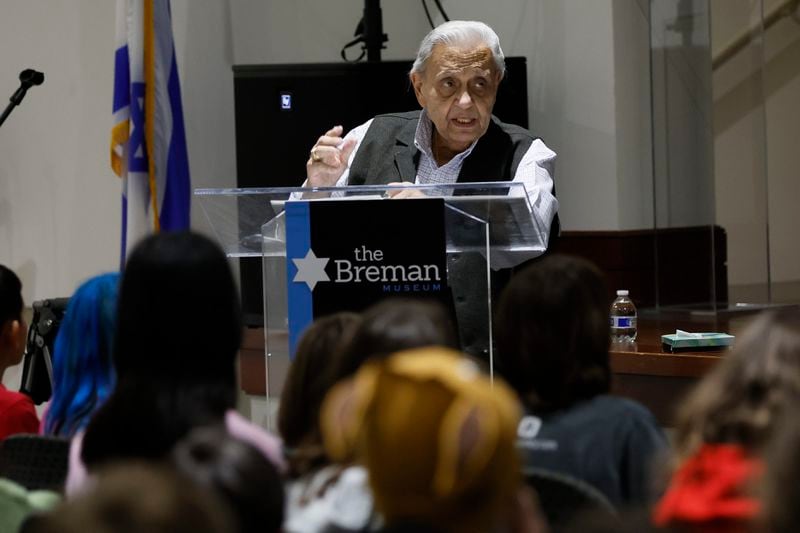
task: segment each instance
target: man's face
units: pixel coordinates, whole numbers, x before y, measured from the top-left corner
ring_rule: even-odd
[[[439,44],[434,47],[423,72],[411,74],[411,79],[419,103],[427,112],[436,129],[436,146],[458,153],[466,149],[488,129],[501,75],[494,62],[491,50],[485,46],[470,48],[453,47]]]

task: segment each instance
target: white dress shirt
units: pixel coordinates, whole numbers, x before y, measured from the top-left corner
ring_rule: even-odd
[[[547,248],[550,226],[558,210],[558,202],[553,193],[553,176],[556,154],[539,139],[535,139],[519,163],[513,181],[523,183],[528,197],[534,226],[538,235],[539,244],[533,248],[537,251],[531,257],[542,254]],[[465,160],[475,147],[477,140],[468,148],[440,167],[432,155],[431,140],[434,126],[423,108],[416,130],[414,144],[421,153],[415,184],[455,184]],[[344,139],[355,139],[356,145],[349,158],[347,167],[335,186],[344,186],[348,185],[349,170],[357,153],[360,143],[366,134],[372,122],[372,119],[348,132]]]

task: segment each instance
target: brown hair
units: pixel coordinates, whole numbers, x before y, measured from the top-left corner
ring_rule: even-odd
[[[364,362],[372,358],[384,358],[397,351],[426,346],[440,346],[457,349],[458,342],[453,321],[445,307],[436,300],[427,300],[403,298],[389,298],[369,307],[362,315],[362,321],[336,356],[336,360],[332,367],[334,382],[354,375]]]
[[[263,453],[249,443],[231,436],[222,425],[195,429],[172,450],[171,458],[176,469],[199,486],[212,491],[228,504],[238,524],[238,533],[268,533],[281,531],[284,518],[284,489],[280,474]]]
[[[319,426],[319,409],[325,395],[335,382],[332,371],[328,368],[333,362],[333,356],[343,341],[360,322],[358,314],[347,312],[340,312],[320,318],[312,323],[301,336],[282,391],[277,423],[278,430],[287,449],[287,456],[290,477],[297,477],[327,462],[323,449]]]
[[[760,496],[764,506],[761,517],[766,526],[765,530],[774,533],[793,533],[800,530],[800,508],[796,503],[800,498],[800,440],[800,420],[795,412],[786,411],[776,423],[776,430],[767,444],[764,456],[768,458]]]
[[[131,463],[112,467],[100,472],[91,490],[61,504],[50,513],[31,518],[22,529],[27,533],[82,533],[89,530],[95,533],[111,533],[121,531],[132,533],[233,533],[235,529],[230,512],[226,505],[214,495],[183,478],[172,470],[141,463]]]
[[[222,422],[226,412],[236,407],[236,359],[242,335],[241,313],[236,285],[227,258],[219,245],[207,237],[192,232],[162,232],[148,237],[139,242],[129,256],[120,285],[117,310],[117,326],[113,347],[113,360],[117,382],[106,402],[94,413],[85,432],[81,457],[90,472],[102,465],[122,459],[159,459],[165,457],[176,443],[196,427]]]
[[[704,443],[736,443],[753,452],[762,445],[775,425],[775,419],[786,407],[796,405],[800,400],[800,310],[792,308],[759,315],[738,339],[735,346],[693,390],[679,411],[675,430],[676,448],[680,459],[690,456]]]
[[[609,391],[610,383],[609,344],[610,340],[608,295],[603,275],[592,263],[581,258],[555,254],[546,257],[525,268],[514,276],[501,296],[496,323],[497,358],[498,370],[519,395],[527,407],[535,411],[548,411],[568,407],[577,402]]]

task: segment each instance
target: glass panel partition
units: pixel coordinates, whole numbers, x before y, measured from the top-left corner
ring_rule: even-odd
[[[650,5],[651,69],[651,92],[653,131],[653,170],[656,283],[657,308],[663,309],[681,309],[696,312],[714,312],[718,304],[726,300],[726,285],[724,281],[724,259],[717,254],[724,245],[724,231],[715,231],[715,191],[713,157],[713,119],[710,39],[710,16],[708,0],[653,0]],[[686,271],[681,283],[674,283],[675,271]],[[685,237],[688,232],[696,236],[690,243]]]
[[[800,49],[800,24],[797,13],[798,3],[792,0],[650,0],[650,18],[654,213],[657,309],[683,309],[699,314],[761,309],[776,304],[800,302],[800,259],[794,235],[799,219],[793,204],[800,193],[796,175],[796,148],[790,149],[786,140],[800,134],[797,98],[800,93],[800,64],[795,60]],[[710,290],[701,293],[665,288],[664,280],[677,269],[687,269],[689,262],[696,279],[708,279]],[[686,227],[707,228],[708,250],[682,249],[670,233]]]

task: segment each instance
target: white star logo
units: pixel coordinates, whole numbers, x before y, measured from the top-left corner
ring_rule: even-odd
[[[312,291],[317,283],[323,281],[330,281],[329,277],[325,271],[325,267],[329,261],[329,258],[317,258],[310,247],[304,259],[292,259],[297,269],[297,272],[293,280],[295,282],[305,282]]]

